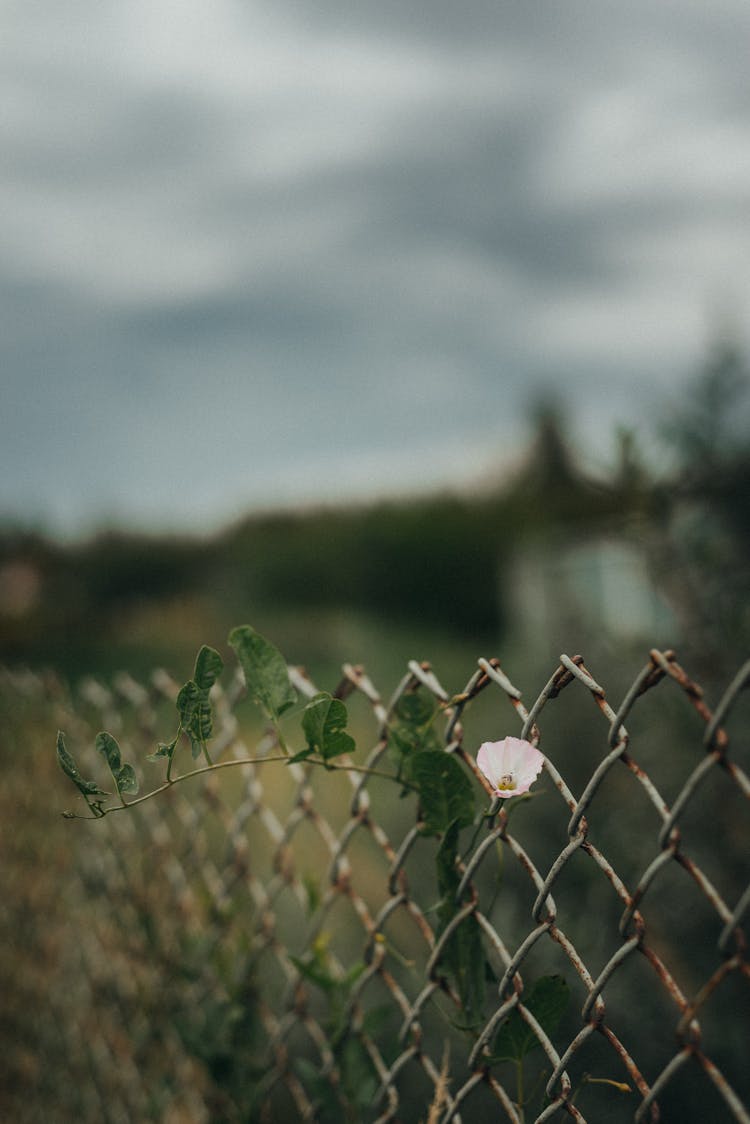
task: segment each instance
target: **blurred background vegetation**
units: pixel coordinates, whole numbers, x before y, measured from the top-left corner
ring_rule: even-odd
[[[725,341],[714,348],[690,393],[665,411],[646,447],[636,434],[624,430],[615,436],[610,464],[595,466],[569,443],[563,411],[548,402],[536,409],[528,452],[514,475],[488,480],[472,494],[448,494],[248,516],[213,537],[148,536],[121,529],[105,530],[88,540],[63,546],[35,530],[5,527],[0,534],[0,663],[54,668],[66,678],[126,668],[136,674],[161,663],[180,668],[198,643],[208,642],[224,651],[227,629],[246,620],[278,638],[287,655],[329,675],[343,660],[366,658],[380,675],[395,661],[427,654],[436,662],[457,649],[506,653],[523,668],[546,665],[562,651],[583,650],[588,659],[635,645],[674,645],[698,675],[724,679],[747,650],[750,607],[750,420],[746,363],[739,351]]]

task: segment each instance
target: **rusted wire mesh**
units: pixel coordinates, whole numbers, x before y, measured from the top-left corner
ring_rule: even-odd
[[[306,763],[248,765],[199,778],[101,823],[70,825],[71,847],[79,846],[80,894],[74,905],[63,992],[49,998],[70,1055],[87,1053],[73,1099],[82,1119],[474,1121],[621,1120],[750,1121],[746,1065],[750,1000],[744,917],[750,904],[746,807],[750,781],[739,760],[748,747],[738,704],[750,680],[750,662],[743,666],[713,711],[672,653],[654,650],[615,709],[581,657],[563,657],[530,708],[496,659],[481,659],[462,692],[450,694],[429,664],[411,662],[390,700],[383,699],[363,668],[346,665],[334,695],[347,701],[360,745],[355,764],[368,770],[329,772]],[[437,937],[434,865],[438,842],[421,833],[417,800],[377,775],[389,769],[389,741],[399,700],[417,692],[433,697],[444,710],[443,746],[473,775],[480,728],[537,742],[546,756],[540,795],[509,814],[498,799],[477,830],[464,832],[455,916]],[[115,733],[131,761],[142,758],[164,731],[163,705],[173,702],[179,685],[161,671],[145,686],[123,675],[111,685],[84,683],[66,732],[79,747],[101,727]],[[277,746],[267,731],[249,746],[240,672],[226,688],[215,687],[214,761],[271,753]],[[471,923],[493,970],[480,1015],[469,1027],[458,987],[444,963],[449,942]],[[493,1041],[514,1011],[535,1041],[541,1085],[522,1113],[515,1068],[493,1058]],[[554,1033],[548,1034],[526,1001],[533,979],[551,970],[567,979],[574,1002]],[[289,671],[299,693],[312,696],[318,689],[299,668]]]

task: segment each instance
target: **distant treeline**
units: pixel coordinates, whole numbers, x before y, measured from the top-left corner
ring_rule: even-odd
[[[484,495],[462,496],[439,494],[430,498],[386,502],[350,509],[323,509],[307,513],[248,519],[219,538],[215,555],[222,581],[235,583],[238,595],[288,605],[338,605],[482,636],[501,636],[507,615],[502,595],[503,570],[514,548],[525,537],[544,534],[553,525],[590,525],[614,515],[619,505],[610,488],[594,487],[573,464],[553,419],[545,418],[525,466],[514,476]]]
[[[554,417],[549,414],[540,419],[536,439],[521,470],[482,495],[439,494],[434,497],[250,516],[209,539],[149,536],[113,530],[76,545],[60,546],[37,534],[7,532],[0,540],[0,568],[13,579],[13,567],[26,567],[28,579],[38,581],[38,597],[30,599],[28,611],[15,613],[11,603],[0,616],[4,660],[34,660],[44,647],[56,654],[79,641],[82,629],[91,635],[110,626],[111,616],[133,605],[198,594],[210,598],[235,614],[310,606],[352,609],[405,623],[416,622],[467,635],[500,637],[505,626],[506,606],[502,592],[505,565],[513,550],[528,537],[542,537],[556,526],[570,531],[616,518],[623,510],[618,488],[590,483],[574,463]]]
[[[111,632],[113,615],[134,606],[196,596],[220,608],[235,623],[249,613],[327,606],[356,610],[405,623],[414,622],[469,636],[500,638],[506,624],[508,591],[504,580],[508,563],[518,546],[593,533],[640,537],[673,600],[681,601],[686,631],[703,644],[718,624],[733,651],[747,639],[750,565],[750,433],[741,424],[738,403],[747,383],[741,359],[726,348],[713,357],[691,395],[669,419],[664,445],[673,450],[671,464],[658,475],[646,466],[633,433],[622,433],[613,466],[604,479],[592,480],[572,454],[558,416],[550,408],[539,411],[533,442],[519,470],[476,495],[439,494],[435,497],[250,516],[209,539],[108,532],[65,548],[36,533],[8,530],[0,535],[0,662],[64,659],[83,639]]]

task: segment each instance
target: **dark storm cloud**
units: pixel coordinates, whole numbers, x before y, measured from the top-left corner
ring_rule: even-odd
[[[0,283],[5,398],[0,430],[8,466],[1,479],[0,512],[49,518],[65,529],[97,519],[223,518],[248,502],[345,494],[424,481],[424,464],[432,463],[435,479],[467,478],[501,450],[515,451],[525,404],[553,382],[587,398],[586,408],[573,406],[578,434],[601,447],[617,423],[646,416],[655,392],[665,391],[699,364],[717,307],[742,321],[750,303],[750,128],[746,60],[750,16],[743,0],[658,5],[430,3],[209,4],[195,0],[177,13],[166,3],[52,5],[11,6],[0,45],[5,113],[0,198]],[[199,453],[202,471],[187,503],[185,482]]]

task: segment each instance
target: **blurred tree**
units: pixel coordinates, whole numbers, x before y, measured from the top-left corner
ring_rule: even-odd
[[[520,473],[507,494],[505,508],[513,529],[533,538],[553,536],[566,539],[575,535],[584,527],[591,527],[614,512],[610,486],[593,479],[582,470],[567,431],[566,419],[558,403],[553,398],[537,401],[531,412],[533,436]]]
[[[674,417],[663,425],[664,436],[676,452],[684,486],[704,489],[717,474],[724,475],[728,467],[739,458],[747,457],[750,445],[746,396],[748,388],[748,370],[740,349],[731,341],[721,340],[714,347],[704,368],[693,383],[690,395],[677,409]]]
[[[748,369],[739,348],[724,340],[716,346],[690,392],[661,431],[676,460],[672,476],[656,490],[662,492],[661,515],[655,558],[659,577],[681,621],[684,645],[692,665],[707,680],[724,681],[750,652],[750,413]]]

